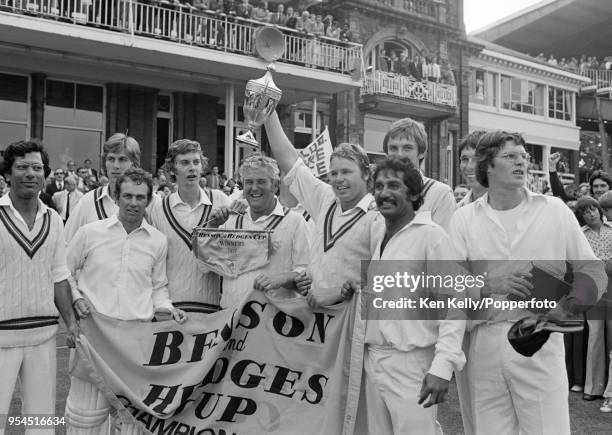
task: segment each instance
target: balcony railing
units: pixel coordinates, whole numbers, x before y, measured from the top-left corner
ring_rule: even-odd
[[[364,85],[361,90],[361,95],[390,95],[401,99],[412,100],[453,107],[457,107],[457,94],[455,86],[427,81],[417,81],[411,77],[390,73],[378,71],[367,72],[365,78]]]
[[[368,0],[371,2],[401,10],[408,12],[408,13],[428,18],[441,23],[452,25],[456,24],[454,18],[447,13],[447,5],[445,0]]]
[[[578,69],[570,69],[571,72],[587,77],[591,79],[591,83],[584,86],[589,86],[596,85],[598,89],[601,88],[612,87],[612,70],[600,70],[586,69],[582,70]]]
[[[23,14],[80,25],[93,26],[135,35],[169,40],[182,44],[186,44],[251,56],[255,56],[254,45],[257,31],[267,24],[209,11],[202,11],[188,6],[161,1],[153,4],[122,0],[0,0],[0,11]],[[345,74],[349,74],[356,68],[362,68],[357,64],[361,58],[362,45],[301,33],[292,29],[278,27],[284,33],[285,51],[279,61]]]

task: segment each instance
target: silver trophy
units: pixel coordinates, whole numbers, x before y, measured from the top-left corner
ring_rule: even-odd
[[[258,55],[266,61],[271,63],[266,67],[267,71],[265,75],[257,80],[248,80],[245,90],[245,98],[243,108],[244,117],[248,124],[249,130],[248,132],[236,137],[236,141],[243,144],[248,145],[256,149],[260,146],[253,134],[254,130],[261,126],[266,119],[275,109],[282,96],[282,92],[274,83],[271,72],[274,70],[273,62],[280,58],[284,52],[285,46],[284,38],[281,31],[273,27],[264,27],[257,32],[255,46]]]

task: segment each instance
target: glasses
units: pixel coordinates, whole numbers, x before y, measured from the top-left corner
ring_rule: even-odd
[[[13,165],[14,169],[18,171],[23,172],[27,171],[27,170],[30,166],[34,172],[44,172],[44,165],[43,165],[39,163],[30,163],[20,162]]]
[[[524,153],[510,152],[512,153],[507,153],[499,155],[498,157],[508,161],[513,161],[515,162],[519,160],[519,156],[522,160],[527,161],[529,161],[531,157],[528,153]]]
[[[59,172],[55,172],[55,175],[63,175],[65,174],[61,171],[57,171]]]

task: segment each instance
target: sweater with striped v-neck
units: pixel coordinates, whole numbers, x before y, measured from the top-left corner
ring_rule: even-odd
[[[34,224],[31,230],[14,207],[8,194],[0,198],[0,347],[16,347],[37,345],[53,337],[57,331],[58,319],[58,312],[54,304],[54,284],[69,278],[70,273],[66,265],[65,246],[63,231],[63,222],[57,213],[47,207],[39,200],[38,209]]]
[[[178,308],[188,309],[195,305],[214,310],[220,303],[220,277],[213,272],[208,273],[200,269],[191,248],[190,238],[194,227],[200,225],[208,220],[212,210],[222,207],[228,207],[230,203],[229,198],[222,192],[218,190],[200,190],[200,200],[197,206],[192,209],[189,205],[182,201],[178,193],[173,193],[164,199],[155,198],[150,208],[149,222],[166,236],[168,240],[167,272],[169,293],[174,305]]]
[[[311,254],[309,269],[313,288],[338,290],[348,279],[359,282],[361,278],[361,260],[371,260],[377,241],[376,236],[385,223],[375,208],[374,197],[370,194],[366,194],[353,209],[342,211],[331,186],[317,179],[299,158],[283,180],[289,187],[291,192],[311,215],[315,225],[315,232],[312,239]]]

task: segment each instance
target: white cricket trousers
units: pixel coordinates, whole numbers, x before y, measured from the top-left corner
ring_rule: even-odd
[[[66,404],[66,431],[67,435],[108,435],[109,431],[109,414],[111,410],[110,405],[104,396],[96,386],[88,382],[75,377],[71,376],[71,384]],[[121,435],[139,435],[141,432],[138,425],[134,424],[121,424],[120,429]]]
[[[418,404],[418,398],[422,385],[423,380],[429,369],[434,355],[434,348],[417,349],[409,352],[401,352],[389,347],[366,345],[364,360],[365,378],[365,405],[367,417],[368,433],[377,435],[396,434],[434,435],[438,433],[436,418],[437,406],[433,406],[427,409]]]
[[[543,347],[531,357],[525,357],[516,352],[508,342],[507,333],[512,325],[509,321],[492,324],[482,324],[472,331],[470,338],[470,348],[466,366],[470,387],[475,433],[479,435],[570,435],[570,427],[568,397],[568,382],[565,366],[563,336],[553,332]]]
[[[22,402],[22,416],[43,417],[55,417],[56,373],[56,348],[55,335],[52,338],[38,345],[21,347],[0,348],[0,420],[0,435],[4,435],[6,426],[3,424],[9,409],[16,383],[19,378]],[[42,434],[54,434],[54,427],[42,429],[26,429],[26,435]],[[12,431],[8,428],[7,433]]]

